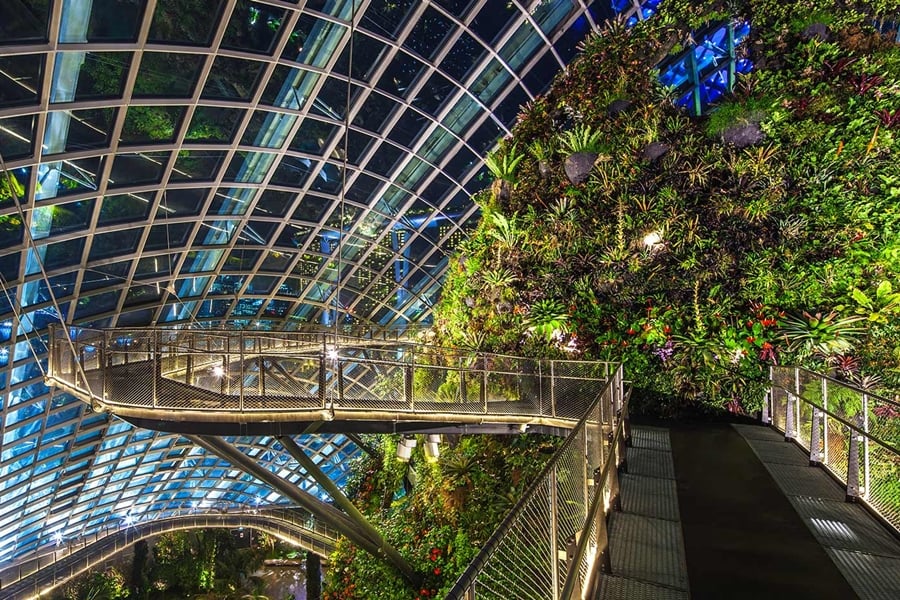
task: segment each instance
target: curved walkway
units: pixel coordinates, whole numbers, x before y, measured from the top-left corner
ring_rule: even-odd
[[[255,513],[233,513],[186,515],[137,524],[97,538],[92,542],[80,547],[65,547],[52,554],[0,571],[2,586],[0,590],[0,600],[28,600],[50,596],[53,591],[73,578],[133,546],[135,542],[174,530],[217,528],[251,528],[259,530],[326,557],[334,548],[334,533],[324,529],[309,529],[306,512],[287,510],[274,510]]]

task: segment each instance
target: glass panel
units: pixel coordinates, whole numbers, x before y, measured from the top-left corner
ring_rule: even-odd
[[[407,109],[401,117],[392,128],[389,135],[389,139],[400,145],[411,147],[414,145],[414,141],[422,130],[430,121],[419,113],[411,109]]]
[[[105,312],[114,311],[117,307],[118,301],[121,291],[116,290],[94,295],[95,296],[80,297],[76,305],[75,318],[77,320]]]
[[[171,254],[167,255],[157,256],[143,258],[138,261],[134,275],[136,279],[156,278],[171,275],[178,260],[178,254]]]
[[[77,85],[74,97],[76,101],[85,99],[109,97],[120,97],[123,93],[125,74],[131,62],[132,57],[131,53],[111,52],[90,52],[83,55],[84,61],[77,75]],[[70,54],[77,60],[81,58],[82,53],[59,53],[57,60],[57,77],[62,76],[62,70],[66,63],[60,60]],[[66,102],[72,99],[61,96],[52,98],[52,102]]]
[[[248,244],[263,245],[268,245],[270,239],[272,239],[275,231],[279,227],[279,223],[260,221],[250,221],[244,227],[237,241]]]
[[[209,45],[221,12],[223,0],[157,0],[156,7],[150,29],[148,38],[150,42],[159,42],[196,45]]]
[[[170,177],[170,181],[203,180],[214,180],[218,172],[218,168],[224,160],[227,152],[223,151],[191,150],[182,150],[178,155]]]
[[[92,235],[91,246],[89,256],[89,260],[93,260],[130,253],[135,251],[140,240],[142,232],[142,228],[133,228],[135,229],[122,230]]]
[[[145,153],[118,154],[115,158],[110,175],[110,186],[118,186],[133,185],[141,183],[157,183],[161,180],[164,167],[169,159],[169,152],[143,152]]]
[[[485,49],[476,39],[464,32],[457,41],[449,52],[445,57],[441,65],[441,70],[458,81],[463,82],[474,64],[483,56]]]
[[[260,53],[269,53],[277,40],[285,13],[284,9],[245,0],[238,0],[231,17],[221,47]]]
[[[335,133],[339,131],[339,126],[308,117],[303,120],[290,146],[290,150],[319,155],[323,154],[326,147]]]
[[[495,40],[507,27],[512,19],[518,12],[515,6],[511,3],[495,4],[491,3],[486,5],[471,22],[470,29],[483,40],[489,44]]]
[[[307,14],[302,14],[288,40],[282,54],[282,58],[317,67],[325,67],[345,34],[346,27],[323,19],[319,19]]]
[[[411,103],[422,110],[433,116],[437,116],[438,111],[455,87],[451,81],[439,73],[435,72],[431,76],[420,91],[418,95],[411,99]]]
[[[124,261],[87,269],[83,277],[81,287],[81,293],[101,288],[108,287],[114,284],[124,282],[130,270],[131,261]]]
[[[103,225],[132,221],[143,221],[148,217],[153,198],[151,193],[133,193],[108,196],[104,198],[101,205],[98,224]]]
[[[109,137],[116,113],[116,109],[110,108],[103,109],[92,109],[73,111],[54,111],[49,113],[45,136],[44,151],[45,155],[63,151],[63,148],[57,148],[58,144],[54,143],[55,131],[60,130],[59,137],[65,140],[65,151],[74,151],[107,147],[109,143]]]
[[[138,27],[142,18],[145,4],[144,0],[92,0],[90,21],[87,32],[87,41],[94,42],[102,41],[111,42],[127,42],[136,40]],[[83,42],[85,40],[64,40],[59,41]],[[66,18],[65,11],[62,18]]]
[[[353,124],[372,132],[381,132],[384,124],[393,111],[397,106],[396,102],[381,94],[372,92],[366,99],[352,121]]]
[[[157,215],[171,216],[175,217],[188,216],[192,216],[200,214],[204,202],[209,191],[205,189],[170,189],[164,191],[162,199]]]
[[[382,42],[360,32],[355,31],[352,40],[353,63],[351,69],[353,79],[369,82],[376,67],[380,63],[386,47]],[[334,72],[347,76],[348,66],[350,62],[351,45],[347,43],[341,56],[334,67]]]
[[[32,0],[28,2],[13,2],[8,0],[0,3],[0,40],[4,43],[16,43],[46,41],[48,33],[48,22],[50,6],[50,0]]]
[[[269,276],[255,276],[252,280],[247,290],[248,293],[266,295],[270,293],[278,279],[277,277]]]
[[[33,147],[35,119],[34,115],[23,116],[0,119],[0,146],[4,160],[9,160],[31,156]]]
[[[343,119],[346,112],[348,99],[346,82],[337,79],[333,77],[329,77],[316,97],[311,110],[325,117],[339,121]],[[351,101],[357,97],[360,91],[359,87],[353,86],[351,93]]]
[[[284,156],[281,162],[272,177],[271,182],[275,184],[287,185],[299,187],[303,186],[308,178],[312,169],[317,166],[308,159],[289,156]]]
[[[251,183],[257,183],[261,182],[278,155],[272,153],[237,151],[231,161],[224,176],[224,180]]]
[[[198,73],[203,63],[203,56],[183,53],[155,52],[144,52],[135,83],[133,93],[135,97],[159,96],[174,97],[190,97],[197,82]]]
[[[93,210],[95,202],[94,199],[55,205],[50,207],[51,213],[51,225],[49,231],[49,236],[57,235],[62,233],[86,229],[93,214]]]
[[[280,148],[284,143],[297,118],[295,115],[258,110],[252,116],[240,144],[272,148]]]
[[[185,107],[149,106],[133,106],[128,107],[120,141],[124,144],[138,144],[170,142],[174,141],[177,129],[185,113]]]
[[[411,9],[417,3],[412,0],[374,0],[366,11],[360,23],[362,27],[379,35],[397,40],[397,34]]]
[[[231,188],[226,190],[220,190],[215,193],[208,214],[230,215],[239,216],[245,214],[258,190],[248,188],[238,189]]]
[[[263,69],[263,63],[250,60],[222,57],[217,57],[214,62],[201,95],[204,98],[236,99],[247,100],[253,95]]]
[[[295,255],[290,253],[281,252],[272,250],[267,254],[260,268],[261,271],[272,271],[282,273],[286,272]]]
[[[242,109],[237,109],[217,107],[199,106],[195,110],[189,127],[185,136],[185,143],[209,142],[214,143],[226,143],[230,142],[237,126],[244,113]]]
[[[44,259],[44,267],[49,270],[69,266],[80,264],[85,241],[85,238],[78,238],[48,245]]]
[[[38,102],[38,93],[41,88],[41,75],[43,67],[43,55],[37,54],[32,55],[4,56],[0,55],[0,107]],[[0,32],[5,24],[4,19],[0,16]],[[5,34],[0,33],[0,40],[7,40]]]
[[[442,44],[444,39],[453,31],[452,21],[433,8],[428,7],[404,43],[405,47],[427,59],[433,58]]]
[[[177,248],[185,246],[193,228],[193,223],[165,223],[160,225],[154,225],[151,229],[144,246],[144,250],[167,249]]]
[[[253,212],[254,217],[255,216],[283,217],[287,212],[296,196],[297,193],[272,190],[266,190],[260,198]]]
[[[21,220],[18,214],[10,214],[6,215],[0,215],[0,248],[5,248],[22,243],[24,232]],[[16,261],[16,270],[18,270],[18,261]],[[2,193],[2,187],[0,187],[0,193]]]
[[[54,164],[50,171],[57,170],[57,187],[55,191],[57,196],[86,191],[96,191],[99,185],[98,179],[102,166],[103,157],[94,157],[76,160],[66,160]],[[43,191],[47,192],[51,186],[47,185]]]
[[[377,85],[378,89],[390,94],[400,97],[407,97],[410,87],[424,68],[424,64],[411,56],[403,52],[398,52],[380,79]]]

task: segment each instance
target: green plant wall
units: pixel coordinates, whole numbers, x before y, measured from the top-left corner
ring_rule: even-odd
[[[627,29],[616,22],[584,44],[583,52],[544,95],[523,108],[511,139],[502,140],[488,164],[516,164],[513,174],[475,196],[484,218],[454,258],[434,321],[446,343],[488,350],[543,355],[622,359],[649,411],[666,414],[697,406],[752,412],[760,405],[766,363],[802,363],[876,387],[897,385],[900,339],[895,303],[885,294],[900,285],[900,145],[900,46],[871,28],[873,14],[890,14],[897,3],[859,4],[868,14],[824,1],[813,14],[804,3],[767,1],[662,3],[659,16]],[[704,117],[694,118],[674,107],[669,92],[656,83],[655,67],[663,58],[689,46],[693,29],[729,18],[750,20],[751,40],[741,51],[755,63],[754,72],[740,79],[735,91]],[[572,184],[569,140],[591,137],[590,176]]]

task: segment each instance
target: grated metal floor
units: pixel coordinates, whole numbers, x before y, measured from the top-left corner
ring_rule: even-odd
[[[791,442],[785,442],[782,435],[770,428],[750,425],[733,425],[755,452],[819,543],[823,546],[846,580],[862,600],[889,600],[900,598],[900,540],[892,535],[861,506],[844,502],[844,491],[820,468],[808,466],[808,458],[802,450]]]
[[[628,473],[621,476],[621,497],[623,510],[612,514],[610,520],[610,542],[612,573],[603,576],[597,600],[685,600],[689,599],[687,575],[668,429],[635,426],[632,431],[632,445],[628,450]]]

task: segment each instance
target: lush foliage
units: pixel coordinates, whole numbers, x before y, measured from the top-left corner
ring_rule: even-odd
[[[262,565],[264,558],[279,558],[287,550],[272,537],[259,532],[253,532],[254,544],[252,548],[237,548],[230,531],[223,529],[180,531],[162,534],[156,538],[152,548],[145,540],[135,543],[130,569],[118,564],[87,572],[60,590],[54,597],[63,600],[121,600],[193,598],[204,598],[210,600],[236,600],[240,598],[267,598],[262,593],[266,582],[253,574]]]
[[[345,540],[340,541],[337,549],[331,557],[323,598],[327,600],[407,600],[443,597],[524,490],[534,479],[558,443],[558,438],[539,436],[498,436],[472,435],[460,437],[442,446],[439,460],[427,461],[419,443],[415,450],[410,465],[395,458],[397,440],[387,435],[378,440],[382,454],[378,458],[364,457],[352,468],[356,478],[348,487],[350,495],[363,513],[377,524],[389,543],[394,545],[423,578],[414,590],[395,571]]]
[[[821,369],[845,365],[838,372],[867,385],[900,383],[900,328],[896,324],[900,278],[900,157],[900,46],[873,30],[871,17],[826,0],[814,14],[803,1],[752,0],[744,2],[664,2],[660,16],[626,30],[620,23],[585,42],[583,53],[558,79],[550,92],[523,108],[511,139],[503,140],[491,158],[495,163],[528,150],[499,195],[495,187],[476,196],[485,217],[453,260],[435,322],[447,343],[499,351],[624,359],[629,374],[656,411],[670,414],[692,404],[750,412],[759,406],[766,363],[802,363]],[[662,58],[688,47],[692,29],[727,15],[750,19],[754,29],[746,51],[757,66],[707,117],[693,118],[673,106],[668,92],[656,83],[654,68]],[[587,145],[596,154],[588,179],[578,184],[569,174],[568,154]],[[868,9],[893,10],[897,3],[868,4]]]

